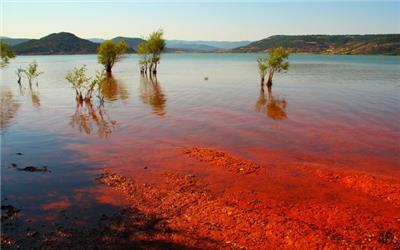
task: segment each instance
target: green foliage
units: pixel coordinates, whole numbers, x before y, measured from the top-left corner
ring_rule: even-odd
[[[259,71],[260,78],[261,78],[263,82],[265,77],[265,76],[269,67],[268,62],[268,58],[257,58],[258,67]]]
[[[137,54],[141,56],[141,60],[139,60],[139,65],[141,66],[141,70],[143,73],[147,72],[148,64],[152,63],[151,62],[151,58],[149,58],[149,53],[148,43],[147,41],[143,41],[138,45],[137,50],[136,49]]]
[[[136,50],[137,54],[141,55],[148,54],[149,54],[149,50],[147,41],[142,41],[144,42],[141,42],[138,46]]]
[[[165,41],[163,38],[163,30],[160,29],[160,30],[154,32],[150,34],[148,39],[147,40],[147,46],[150,53],[154,55],[159,55],[164,50],[165,46]]]
[[[90,101],[94,93],[99,90],[101,84],[105,78],[105,74],[104,71],[97,72],[95,77],[92,81],[92,77],[89,77],[86,75],[87,71],[86,65],[84,65],[79,68],[75,68],[66,75],[65,79],[70,82],[72,86],[76,93],[77,100],[81,101],[85,100],[86,101]]]
[[[10,59],[14,58],[16,56],[14,52],[15,51],[12,51],[8,44],[7,44],[2,41],[0,41],[0,52],[1,56],[0,67],[4,67],[8,64]]]
[[[98,61],[99,63],[104,65],[105,69],[108,73],[111,73],[111,70],[115,63],[116,62],[121,58],[123,54],[127,52],[128,48],[128,45],[123,41],[116,43],[110,40],[106,40],[99,46],[98,51]]]
[[[25,74],[27,77],[29,81],[30,84],[32,80],[36,78],[41,74],[43,74],[43,72],[40,72],[38,69],[38,64],[35,60],[29,64],[27,69],[25,70]]]
[[[157,65],[160,61],[161,54],[165,47],[165,41],[163,38],[163,30],[159,30],[154,32],[150,34],[147,40],[147,46],[148,52],[152,55],[151,59],[150,70],[152,70],[156,73]]]
[[[272,49],[269,51],[269,55],[268,64],[270,68],[273,72],[280,72],[283,70],[288,70],[289,66],[289,64],[287,61],[287,60],[289,56],[289,51],[282,48],[282,47],[279,47]]]
[[[289,51],[281,47],[277,47],[270,50],[269,51],[269,56],[265,58],[258,58],[257,60],[259,72],[261,78],[263,83],[267,71],[269,72],[269,76],[267,84],[272,86],[272,79],[275,72],[280,72],[283,70],[288,70],[289,66],[289,62],[287,60],[289,56]]]

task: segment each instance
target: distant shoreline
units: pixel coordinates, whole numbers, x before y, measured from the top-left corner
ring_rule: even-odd
[[[215,41],[208,41],[196,42],[183,40],[178,42],[170,41],[171,44],[166,43],[165,53],[261,53],[265,52],[272,48],[279,47],[283,47],[291,53],[322,54],[345,55],[400,55],[400,34],[372,34],[370,35],[278,35],[268,37],[257,41],[239,44],[240,42],[232,42],[228,45],[224,44],[219,44]],[[29,40],[6,38],[1,40],[11,45],[11,49],[15,51],[17,55],[51,55],[96,54],[99,44],[86,39],[82,39],[71,33],[65,32],[61,32],[51,34],[42,38]],[[130,53],[135,52],[137,48],[144,40],[136,37],[120,37],[112,38],[116,41],[125,41],[128,45]]]
[[[400,54],[342,54],[320,53],[311,53],[300,52],[296,53],[291,53],[291,55],[315,55],[336,56],[389,56],[391,57],[400,56]],[[163,55],[195,54],[238,54],[236,55],[245,54],[266,54],[266,52],[177,52],[179,53],[173,52],[165,52],[167,53],[163,53]],[[97,53],[74,53],[72,54],[18,54],[16,55],[20,57],[25,56],[66,56],[93,55],[97,55]],[[137,55],[137,53],[129,53],[125,55]]]

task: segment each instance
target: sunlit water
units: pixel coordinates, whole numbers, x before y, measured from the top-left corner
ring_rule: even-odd
[[[100,67],[94,55],[54,56],[19,56],[2,70],[2,125],[1,182],[3,203],[11,204],[21,209],[23,217],[41,221],[55,221],[58,215],[54,212],[68,208],[71,214],[84,216],[87,220],[112,208],[111,201],[102,201],[95,178],[100,168],[112,168],[138,174],[147,166],[162,169],[179,163],[177,148],[187,146],[218,147],[264,164],[272,164],[279,167],[279,161],[288,159],[300,162],[321,162],[332,167],[341,167],[383,175],[400,177],[400,57],[370,56],[294,55],[290,57],[290,71],[276,75],[271,93],[261,91],[256,62],[257,54],[165,54],[159,66],[158,82],[151,82],[140,77],[136,55],[128,56],[114,66],[113,73],[116,83],[103,90],[106,101],[103,108],[76,105],[74,92],[65,78],[68,71],[75,67],[86,64],[91,75]],[[35,59],[44,73],[38,79],[38,84],[30,90],[27,81],[23,78],[23,90],[18,87],[15,71],[19,65],[23,67]],[[34,173],[19,171],[10,166],[13,162],[20,167],[31,166],[47,166],[51,173]]]

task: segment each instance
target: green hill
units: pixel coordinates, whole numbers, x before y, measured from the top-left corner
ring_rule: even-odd
[[[29,41],[31,39],[23,38],[14,38],[4,37],[0,37],[0,40],[3,42],[7,43],[8,45],[13,46],[19,44],[23,42]]]
[[[17,44],[11,48],[18,54],[44,55],[51,54],[88,54],[97,53],[98,44],[92,42],[78,37],[71,33],[62,32],[58,33],[54,33],[39,39],[34,39],[24,42]]]
[[[119,36],[112,39],[112,41],[116,42],[125,41],[128,45],[129,49],[132,51],[136,51],[137,48],[140,43],[144,41],[143,39],[139,38],[135,38],[123,37]]]
[[[382,35],[305,35],[291,36],[281,35],[273,36],[233,49],[232,52],[262,52],[274,47],[281,46],[288,49],[294,53],[312,53],[335,54],[372,54],[395,55],[400,55],[400,34],[386,34]]]

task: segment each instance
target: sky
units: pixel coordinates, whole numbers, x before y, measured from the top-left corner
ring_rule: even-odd
[[[258,40],[273,35],[328,34],[373,34],[400,33],[400,1],[380,2],[312,1],[305,2],[299,1],[282,2],[270,1],[255,1],[251,2],[237,1],[199,1],[195,2],[181,1],[171,2],[167,1],[99,0],[1,0],[1,35],[16,38],[39,38],[49,34],[63,31],[73,33],[82,38],[102,38],[109,39],[116,36],[143,37],[155,30],[162,28],[167,39],[197,40],[222,40],[226,41],[249,40]]]

